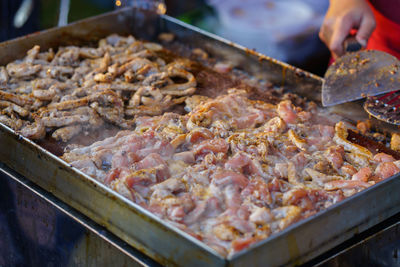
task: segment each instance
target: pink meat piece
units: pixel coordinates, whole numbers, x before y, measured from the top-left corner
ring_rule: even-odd
[[[202,142],[195,146],[193,150],[195,155],[205,154],[210,153],[217,153],[221,152],[223,153],[227,153],[229,146],[227,142],[223,139],[221,138],[217,138],[219,139],[206,140]]]
[[[118,179],[122,170],[120,169],[122,168],[115,168],[111,170],[110,170],[107,175],[105,180],[104,183],[108,185],[113,181],[116,179]]]
[[[195,163],[195,157],[193,152],[191,151],[186,151],[178,153],[177,153],[173,155],[173,159],[176,160],[180,160],[188,164],[191,164]]]
[[[174,149],[170,143],[165,140],[161,140],[155,136],[154,132],[150,131],[142,136],[133,135],[128,138],[119,148],[115,153],[112,159],[112,168],[125,167],[130,167],[134,163],[144,158],[150,154],[155,153],[167,158],[172,156]]]
[[[297,170],[302,170],[308,162],[308,160],[306,156],[305,152],[302,151],[293,156],[290,160],[295,166]]]
[[[375,170],[375,175],[376,175],[381,178],[384,179],[388,178],[400,172],[400,169],[392,162],[383,162],[379,164]]]
[[[309,145],[313,145],[320,149],[324,147],[326,143],[330,141],[333,137],[335,133],[334,127],[327,125],[318,125],[314,127],[313,127],[312,131],[308,133],[306,138],[308,146]]]
[[[187,135],[187,141],[188,141],[193,144],[199,143],[199,142],[210,139],[214,138],[214,134],[209,130],[205,128],[197,128],[193,130]]]
[[[322,124],[318,125],[319,132],[321,136],[322,137],[326,137],[330,139],[334,137],[335,131],[333,126],[325,125],[320,125]]]
[[[233,126],[237,129],[253,128],[258,124],[264,122],[265,118],[264,114],[260,111],[258,110],[256,110],[251,113],[235,118],[233,118]]]
[[[170,177],[169,169],[167,165],[167,162],[163,160],[159,154],[152,153],[147,156],[143,159],[135,164],[134,167],[137,170],[156,168],[157,169],[156,173],[157,181],[160,182]]]
[[[141,158],[143,158],[152,153],[156,153],[159,154],[164,157],[169,157],[173,155],[174,149],[172,145],[166,140],[161,139],[156,135],[154,131],[148,131],[141,136],[137,136],[135,140],[137,140],[135,145],[131,144],[136,142],[132,142],[130,145],[132,146],[132,150],[135,149],[135,153]]]
[[[236,95],[225,95],[227,96],[220,97],[197,107],[193,113],[195,114],[197,109],[207,110],[204,115],[209,118],[213,121],[217,120],[225,116],[233,117],[242,111],[245,106],[244,99],[241,99],[241,97]],[[241,103],[242,105],[238,104]]]
[[[160,217],[163,217],[164,215],[164,211],[165,211],[163,207],[158,203],[154,204],[152,204],[146,207],[149,211],[156,215]]]
[[[297,204],[304,198],[308,196],[308,192],[306,189],[302,188],[295,188],[288,191],[283,194],[283,201],[286,205],[288,204],[293,205]]]
[[[218,198],[216,197],[209,197],[211,198],[207,199],[207,207],[205,212],[205,216],[209,218],[217,217],[222,211],[222,209]]]
[[[335,147],[329,147],[327,151],[326,152],[326,156],[327,160],[331,163],[334,168],[338,169],[342,166],[344,161],[343,158],[344,154],[344,150],[342,146],[337,146]]]
[[[154,122],[160,119],[158,117],[142,116],[135,119],[136,127],[150,127],[154,125],[156,123]]]
[[[199,220],[202,216],[206,210],[207,205],[206,201],[202,201],[197,203],[195,208],[188,214],[185,216],[184,220],[185,224],[190,225],[199,221]]]
[[[343,165],[340,170],[341,172],[346,174],[350,176],[353,176],[356,172],[357,174],[357,169],[353,166],[349,164],[345,164],[347,165]]]
[[[239,187],[235,185],[231,184],[230,184],[226,186],[223,192],[224,193],[225,201],[225,206],[229,209],[235,210],[239,209],[242,202],[240,195]]]
[[[148,140],[145,147],[136,152],[139,157],[143,158],[150,154],[155,153],[156,153],[164,157],[169,157],[173,155],[174,149],[173,147],[168,141],[164,140],[156,140],[156,142],[153,138],[153,140]]]
[[[294,109],[293,108],[292,102],[289,100],[284,100],[279,103],[277,107],[277,111],[280,118],[282,119],[287,123],[288,123],[292,124],[297,122],[298,118],[298,117]]]
[[[260,203],[264,205],[268,205],[272,203],[272,198],[269,190],[268,185],[261,177],[255,177],[248,183],[247,187],[242,190],[241,195],[244,199],[249,198],[256,202]]]
[[[396,160],[393,158],[394,157],[385,153],[376,153],[378,154],[374,155],[373,159],[374,161],[382,163],[383,162],[393,162]]]
[[[213,183],[218,186],[234,185],[242,189],[246,187],[248,183],[248,179],[243,175],[239,173],[229,170],[222,170],[224,171],[220,171],[213,175]]]
[[[193,210],[195,207],[195,201],[192,199],[191,194],[187,193],[180,193],[179,196],[179,198],[186,214]]]
[[[136,194],[132,197],[136,198],[136,203],[141,204],[139,203],[144,202],[146,201],[142,198],[148,198],[150,194],[150,190],[149,186],[140,184],[135,184],[137,185],[133,185],[132,187],[137,194]],[[139,195],[139,196],[137,195],[138,193]]]
[[[244,205],[242,205],[237,211],[236,213],[239,218],[243,220],[248,220],[250,215],[250,211],[248,206]]]
[[[254,230],[254,225],[248,221],[246,220],[241,219],[238,217],[232,217],[230,221],[229,220],[229,225],[233,227],[242,233],[246,233],[253,232]]]
[[[371,177],[372,173],[371,169],[369,167],[365,167],[363,168],[362,168],[356,173],[352,176],[352,180],[356,180],[366,182],[368,181],[369,177]]]
[[[119,151],[112,157],[112,161],[111,164],[112,168],[127,168],[131,166],[141,158],[135,153],[133,152],[128,152],[125,150],[121,150],[123,151]]]
[[[367,188],[372,185],[370,184],[362,181],[356,180],[334,180],[336,181],[331,181],[324,184],[325,191],[326,190],[346,189],[363,188]]]
[[[125,183],[128,188],[134,188],[137,186],[150,186],[148,185],[154,184],[155,181],[149,176],[138,176],[130,175],[126,177],[125,178]],[[122,174],[119,176],[124,177]]]
[[[262,168],[260,164],[260,163],[255,160],[251,159],[251,158],[248,154],[244,153],[238,153],[230,159],[225,163],[225,168],[240,172],[245,174],[252,175],[258,175],[262,176],[263,174]]]
[[[254,225],[250,222],[249,221],[250,212],[248,207],[244,205],[233,205],[235,206],[228,207],[228,208],[224,213],[220,214],[219,218],[223,223],[231,226],[241,232],[244,233],[250,232],[254,230]]]
[[[214,197],[211,197],[206,200],[197,202],[195,207],[191,209],[191,210],[184,219],[185,224],[189,225],[198,222],[202,217],[207,218],[213,218],[218,216],[221,212],[222,211],[218,198]]]
[[[122,147],[126,148],[127,151],[136,152],[136,151],[144,146],[144,139],[137,135],[133,135],[129,136]]]
[[[136,188],[134,187],[138,185],[141,186],[149,186],[157,182],[157,172],[143,170],[143,171],[139,172],[133,168],[121,168],[121,170],[119,173],[118,178],[125,182],[125,185],[129,188]]]
[[[161,165],[167,165],[167,163],[163,160],[159,154],[153,153],[151,154],[150,154],[140,161],[135,165],[135,169],[138,170],[152,168]]]
[[[249,217],[249,220],[254,223],[259,224],[266,224],[273,221],[274,218],[273,215],[270,210],[264,207],[259,207],[255,208]]]
[[[176,221],[182,221],[183,219],[186,215],[185,211],[184,213],[184,208],[181,206],[177,206],[175,207],[171,207],[173,208],[169,209],[168,216],[171,220]]]
[[[123,168],[129,167],[132,163],[126,155],[126,152],[124,151],[119,151],[113,156],[112,161],[112,165],[111,165],[113,169],[122,167]]]

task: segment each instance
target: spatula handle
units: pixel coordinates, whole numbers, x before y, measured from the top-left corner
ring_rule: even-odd
[[[349,36],[345,39],[344,44],[344,48],[346,52],[354,52],[358,51],[362,49],[362,45],[356,40],[355,36]]]

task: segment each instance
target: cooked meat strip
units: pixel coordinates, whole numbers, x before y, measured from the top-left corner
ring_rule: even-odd
[[[15,130],[19,130],[23,125],[25,123],[21,120],[14,117],[10,117],[5,115],[0,115],[0,123],[2,123]]]
[[[102,57],[104,53],[105,52],[100,49],[97,48],[83,47],[79,49],[79,56],[83,58],[95,59],[96,58]]]
[[[25,117],[29,115],[29,111],[25,109],[24,108],[17,105],[8,101],[1,101],[0,99],[0,108],[4,108],[9,107],[15,112],[18,113],[21,117]]]
[[[79,57],[80,55],[79,48],[74,46],[67,46],[69,47],[59,48],[59,49],[51,63],[52,65],[57,66],[57,65],[62,66],[71,66],[75,67],[75,66],[79,65]]]
[[[10,93],[5,92],[0,90],[0,99],[3,100],[7,101],[12,102],[20,106],[31,104],[33,101],[32,99],[24,95],[18,95]]]
[[[28,63],[32,64],[37,57],[40,51],[40,46],[36,45],[34,47],[27,52],[27,56],[25,57],[25,61]]]
[[[41,139],[45,137],[46,133],[45,127],[41,121],[42,120],[37,120],[34,122],[26,125],[20,130],[20,134],[27,138],[35,140],[37,139]]]
[[[44,77],[48,77],[62,81],[66,81],[70,79],[74,73],[74,68],[66,66],[47,66],[42,69],[46,72],[43,75]]]
[[[42,65],[31,65],[33,64],[23,62],[19,63],[15,62],[17,63],[9,63],[6,67],[9,76],[19,79],[27,79],[31,77],[37,73],[42,69]]]
[[[89,121],[90,117],[89,116],[81,115],[70,115],[72,116],[54,117],[42,117],[41,120],[44,126],[49,127],[60,127],[73,124],[80,123],[85,123]]]
[[[57,103],[53,103],[48,106],[49,109],[66,110],[84,106],[87,106],[89,102],[89,97],[85,97],[83,98],[72,100],[68,100],[61,102]]]
[[[80,125],[71,125],[73,126],[68,126],[61,128],[60,128],[53,132],[52,137],[57,140],[62,140],[60,141],[66,142],[76,135],[80,133],[82,129],[82,126]]]
[[[9,78],[6,68],[1,66],[0,69],[0,85],[6,85],[9,79]]]

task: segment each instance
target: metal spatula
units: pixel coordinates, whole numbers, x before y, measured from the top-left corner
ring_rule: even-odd
[[[360,99],[369,96],[373,96],[400,89],[400,61],[393,56],[384,52],[373,50],[361,50],[363,51],[350,52],[339,58],[330,66],[325,74],[322,89],[322,102],[323,106],[330,106]],[[353,45],[351,48],[347,47],[346,51],[358,49]]]

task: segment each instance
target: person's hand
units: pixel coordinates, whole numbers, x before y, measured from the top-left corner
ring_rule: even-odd
[[[336,58],[344,54],[343,42],[349,34],[352,29],[358,29],[357,33],[355,37],[360,44],[365,47],[370,36],[376,25],[375,19],[372,11],[366,1],[367,0],[330,0],[330,5],[325,17],[321,28],[319,34],[320,39],[326,44],[331,51],[334,58]]]

